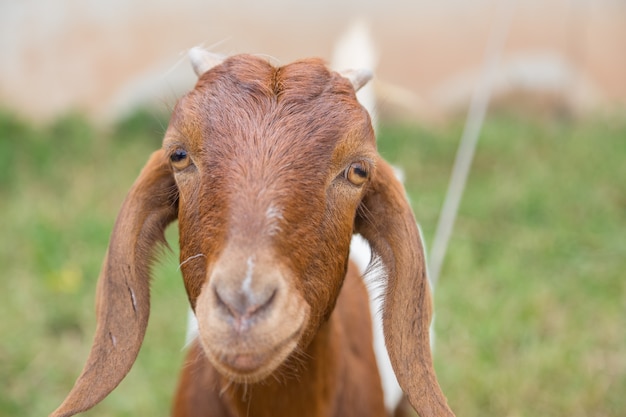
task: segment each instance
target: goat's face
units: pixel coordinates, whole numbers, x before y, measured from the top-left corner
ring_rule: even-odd
[[[235,381],[256,381],[270,374],[295,350],[305,347],[332,310],[344,277],[355,216],[374,167],[375,140],[367,112],[359,105],[350,82],[315,60],[302,61],[277,69],[262,60],[249,57],[233,57],[204,74],[193,91],[178,102],[164,141],[164,149],[171,162],[178,190],[181,266],[190,301],[198,318],[200,339],[209,358],[219,371]]]
[[[194,90],[180,100],[175,109],[161,149],[152,155],[125,199],[118,216],[98,283],[96,312],[98,323],[94,342],[82,374],[54,417],[73,415],[98,403],[119,384],[134,363],[146,330],[149,313],[150,261],[168,223],[179,219],[181,266],[189,299],[198,319],[201,344],[214,366],[231,380],[249,382],[261,380],[307,345],[333,309],[344,277],[352,232],[361,233],[384,266],[386,287],[383,314],[386,345],[399,383],[421,416],[452,416],[436,380],[429,348],[430,296],[421,240],[410,206],[390,166],[376,153],[373,131],[367,113],[356,101],[355,92],[367,79],[364,72],[331,73],[317,60],[300,61],[277,69],[252,56],[238,56],[221,61],[205,51],[191,49],[192,64],[200,78]]]

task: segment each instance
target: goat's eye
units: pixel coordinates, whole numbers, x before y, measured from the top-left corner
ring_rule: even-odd
[[[170,160],[173,167],[177,170],[182,170],[189,166],[191,162],[191,160],[188,155],[186,151],[182,149],[176,149],[170,156]]]
[[[368,180],[369,176],[369,170],[367,165],[363,162],[354,162],[348,167],[344,173],[345,178],[353,184],[357,186],[361,186]]]

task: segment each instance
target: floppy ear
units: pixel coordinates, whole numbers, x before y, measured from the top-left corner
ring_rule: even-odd
[[[406,198],[403,186],[395,177],[392,169],[380,156],[376,162],[376,169],[356,220],[356,231],[369,241],[374,253],[382,262],[385,268],[387,280],[383,311],[383,322],[386,346],[397,378],[412,405],[421,417],[438,416],[453,416],[437,381],[433,366],[429,342],[429,330],[432,306],[423,247],[414,217]]]
[[[60,407],[50,417],[70,416],[90,408],[107,396],[124,378],[134,363],[144,337],[149,315],[149,290],[150,266],[156,244],[164,241],[163,230],[177,215],[177,194],[171,170],[163,151],[156,151],[152,155],[125,199],[115,224],[98,283],[96,302],[97,328],[91,351],[83,370],[70,393]]]

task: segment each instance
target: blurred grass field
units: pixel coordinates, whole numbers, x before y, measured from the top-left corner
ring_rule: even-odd
[[[436,294],[436,365],[440,383],[458,416],[626,416],[626,116],[598,116],[579,121],[545,118],[540,121],[500,112],[486,122]],[[87,356],[95,328],[94,301],[96,281],[117,210],[149,153],[159,147],[166,119],[141,112],[104,132],[72,114],[48,126],[33,127],[7,112],[0,112],[0,263],[2,270],[0,301],[0,416],[45,416],[57,406],[71,388]],[[172,247],[155,270],[152,288],[152,314],[144,344],[134,368],[117,390],[86,416],[167,416],[182,359],[186,314],[186,297],[177,268],[176,231],[174,226],[167,234]],[[461,122],[435,127],[388,125],[380,128],[379,147],[385,158],[405,168],[408,191],[427,242],[431,243],[461,131]]]

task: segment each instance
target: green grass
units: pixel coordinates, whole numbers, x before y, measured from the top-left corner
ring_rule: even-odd
[[[626,416],[626,204],[626,117],[597,117],[582,121],[536,121],[500,113],[485,124],[436,294],[437,321],[436,364],[440,382],[452,408],[461,416]],[[4,111],[0,115],[0,262],[3,274],[0,290],[0,416],[46,416],[65,396],[81,369],[93,339],[95,284],[116,213],[125,194],[151,151],[159,147],[164,119],[140,113],[104,133],[77,116],[69,116],[49,126],[32,127]],[[182,358],[187,299],[177,270],[176,229],[167,233],[173,249],[155,270],[151,321],[139,359],[121,386],[86,416],[167,415]],[[383,126],[380,130],[380,153],[405,169],[409,194],[427,241],[431,244],[462,125],[456,122],[443,127]]]
[[[613,119],[573,123],[555,122],[535,123],[502,115],[485,126],[437,291],[437,339],[436,364],[441,383],[453,409],[465,416],[609,416],[626,415],[626,122]],[[404,155],[412,159],[399,162],[407,167],[408,189],[429,243],[433,234],[460,129],[448,128],[441,135],[425,132],[399,132],[382,143],[382,152],[394,158]]]

